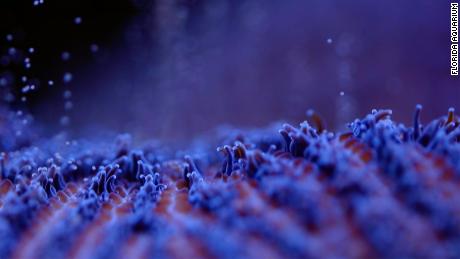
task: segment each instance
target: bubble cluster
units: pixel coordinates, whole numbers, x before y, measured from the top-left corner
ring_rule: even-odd
[[[34,0],[33,3],[34,7],[35,6],[43,5],[45,1],[43,0]]]
[[[49,64],[43,61],[43,55],[48,52],[49,46],[44,46],[42,54],[40,48],[42,43],[33,39],[28,32],[13,28],[11,33],[4,34],[4,39],[0,49],[0,64],[3,68],[0,72],[0,90],[1,98],[0,105],[5,102],[23,109],[29,105],[29,100],[35,99],[42,94],[42,89],[46,91],[44,86],[58,86],[51,91],[60,91],[64,92],[68,91],[75,77],[73,54],[68,50],[77,51],[82,51],[70,46],[56,46],[57,53],[60,53],[56,60],[56,52],[50,52],[53,56],[48,57],[51,62],[60,62],[62,69],[56,69],[56,72],[50,72],[43,73],[42,71],[47,69],[41,65],[35,66],[35,61],[42,63]],[[70,112],[74,106],[74,101],[69,97],[65,97],[62,101],[62,112],[55,120],[62,125],[68,125],[70,121]],[[93,42],[89,44],[86,51],[95,55],[99,50],[99,45]],[[74,16],[73,23],[79,26],[83,21],[82,16]],[[47,12],[45,9],[37,9],[32,11],[34,15]],[[44,0],[35,0],[32,4],[36,6],[44,4]],[[74,27],[69,23],[69,28]],[[58,64],[51,64],[52,67]],[[39,78],[45,76],[49,78]]]

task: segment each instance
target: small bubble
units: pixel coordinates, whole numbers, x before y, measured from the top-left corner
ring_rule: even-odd
[[[29,92],[30,88],[30,87],[31,86],[27,85],[23,87],[21,91],[23,92],[21,93],[25,93]]]
[[[27,99],[24,95],[22,98],[21,96],[21,101],[24,102],[28,101],[27,100]]]
[[[63,116],[62,118],[61,116],[60,123],[62,126],[67,126],[70,122],[70,118],[67,116]]]
[[[9,34],[6,35],[6,40],[8,41],[12,41],[13,39],[13,35]]]
[[[340,96],[344,96],[345,94],[342,90],[340,93]]]
[[[70,72],[66,72],[63,77],[63,81],[66,83],[68,83],[72,81],[73,77],[73,76]]]
[[[44,4],[44,0],[34,0],[33,5],[36,6]]]
[[[0,77],[0,86],[6,86],[8,84],[8,80],[7,79],[2,77],[1,79]]]
[[[34,53],[35,51],[36,50],[32,47],[31,48],[30,47],[28,51],[30,52],[28,53]]]
[[[78,25],[79,24],[81,24],[82,20],[82,18],[80,17],[76,17],[75,16],[74,23]]]
[[[65,110],[71,110],[73,107],[73,103],[70,101],[66,101],[64,106]]]
[[[91,52],[95,53],[98,52],[99,48],[100,47],[96,44],[91,44],[90,47]]]
[[[328,44],[331,44],[333,42],[332,38],[328,38],[327,41]]]
[[[54,81],[50,80],[49,79],[48,84],[49,86],[53,86],[54,85]]]
[[[21,80],[23,81],[21,82],[25,82],[23,83],[27,82],[27,77],[26,76],[22,76]]]
[[[70,90],[66,90],[63,95],[63,96],[65,99],[69,99],[72,95],[72,92]]]
[[[13,55],[12,56],[16,54],[16,49],[13,47],[9,48],[8,51],[9,55]]]
[[[17,116],[22,116],[23,114],[24,113],[20,110],[19,110],[16,112]]]
[[[61,59],[64,61],[66,61],[70,59],[70,53],[66,51],[64,51],[61,55]]]

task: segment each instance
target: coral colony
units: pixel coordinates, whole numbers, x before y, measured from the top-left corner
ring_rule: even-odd
[[[130,135],[120,135],[114,143],[75,141],[63,143],[59,137],[49,140],[34,140],[27,135],[18,136],[11,131],[19,122],[5,110],[2,114],[1,140],[3,147],[29,143],[22,148],[2,152],[0,159],[0,225],[2,238],[0,253],[1,258],[63,258],[108,258],[116,255],[122,258],[215,258],[307,257],[314,258],[349,257],[369,258],[420,257],[435,258],[460,256],[460,232],[458,197],[458,179],[460,172],[460,121],[451,108],[446,115],[423,125],[420,120],[421,106],[417,106],[412,127],[408,127],[390,120],[391,110],[375,110],[370,114],[349,124],[349,130],[341,133],[328,132],[317,114],[308,111],[307,119],[298,126],[282,125],[278,136],[252,133],[235,135],[224,142],[218,149],[196,159],[193,153],[181,157],[157,147],[132,147]]]
[[[122,134],[112,140],[79,138],[71,139],[62,133],[50,138],[39,132],[40,124],[26,110],[18,110],[12,102],[27,103],[27,98],[41,87],[64,87],[62,92],[65,114],[59,119],[63,126],[71,126],[70,116],[66,113],[73,108],[72,93],[67,86],[74,78],[73,71],[64,72],[60,78],[38,80],[26,73],[32,66],[33,54],[41,50],[32,46],[23,49],[14,47],[15,34],[8,34],[3,41],[10,45],[2,49],[1,61],[7,65],[22,66],[24,74],[17,76],[7,73],[0,74],[0,217],[0,258],[456,258],[460,257],[460,120],[451,107],[445,115],[427,123],[421,121],[422,106],[416,106],[412,125],[408,126],[393,121],[391,110],[374,110],[369,114],[348,124],[348,129],[341,132],[328,131],[319,115],[311,110],[307,111],[304,121],[297,125],[285,124],[274,130],[239,131],[228,129],[218,148],[207,139],[199,141],[199,151],[191,147],[185,152],[176,151],[159,141],[154,144],[133,143],[131,134]],[[70,62],[73,54],[64,50],[60,55],[62,62]],[[94,55],[99,51],[100,45],[92,43],[85,48]],[[76,26],[88,21],[77,15],[73,21]],[[13,90],[13,84],[23,85],[16,94]],[[33,5],[42,5],[45,1],[33,1]],[[327,44],[332,44],[333,38],[327,38]]]

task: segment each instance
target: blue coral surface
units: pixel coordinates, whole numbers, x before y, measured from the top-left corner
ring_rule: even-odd
[[[0,140],[3,151],[0,157],[0,258],[456,258],[460,257],[460,121],[451,108],[446,115],[425,124],[420,121],[421,107],[417,105],[412,125],[406,126],[391,120],[391,110],[375,110],[363,118],[350,123],[345,132],[329,132],[316,112],[307,112],[306,121],[297,126],[279,125],[279,132],[254,131],[237,133],[229,132],[217,148],[205,141],[200,144],[203,151],[175,152],[160,143],[153,145],[134,143],[129,135],[121,135],[112,141],[67,140],[62,136],[47,138],[32,135],[24,128],[21,135],[15,134],[15,117],[3,112],[0,130]]]

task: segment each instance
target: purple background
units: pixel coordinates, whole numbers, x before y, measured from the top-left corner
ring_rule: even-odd
[[[178,1],[162,0],[142,5],[139,12],[124,21],[123,25],[101,49],[95,61],[73,67],[74,81],[67,87],[72,90],[74,107],[70,114],[71,120],[70,129],[79,135],[91,127],[131,132],[143,137],[156,138],[179,138],[201,135],[222,124],[228,124],[239,127],[262,127],[279,120],[297,123],[305,119],[305,111],[311,107],[322,115],[331,129],[344,129],[346,123],[363,116],[374,108],[391,108],[394,112],[394,119],[410,124],[415,104],[423,104],[422,122],[446,113],[449,106],[460,107],[460,81],[450,76],[450,38],[449,31],[450,1],[329,1]],[[32,104],[31,109],[38,119],[53,128],[57,127],[63,104],[61,87],[56,85],[56,90]],[[106,8],[100,14],[123,11]]]

